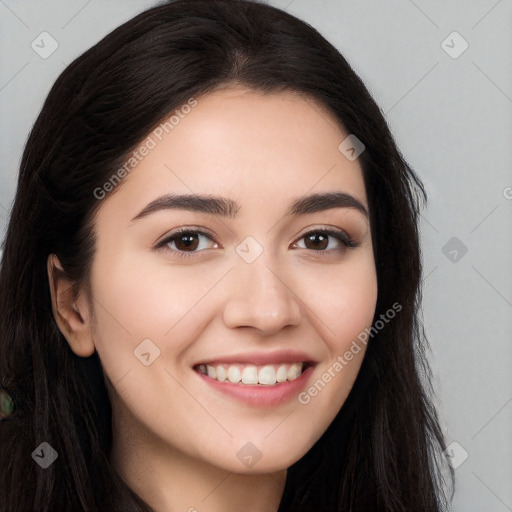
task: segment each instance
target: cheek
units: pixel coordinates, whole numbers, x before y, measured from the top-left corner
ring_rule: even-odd
[[[164,264],[155,257],[144,255],[138,258],[136,254],[119,258],[114,265],[107,266],[98,261],[97,270],[93,277],[93,291],[98,303],[103,305],[110,318],[105,318],[107,324],[115,321],[123,328],[137,337],[146,337],[151,336],[162,337],[183,317],[215,282],[216,276],[208,272],[200,273],[191,266],[174,267]]]
[[[316,319],[317,330],[321,333],[329,354],[317,369],[314,379],[299,397],[299,401],[312,417],[316,417],[321,427],[320,432],[327,428],[341,408],[351,390],[362,363],[366,349],[365,330],[372,326],[377,298],[377,278],[372,254],[367,251],[358,254],[354,253],[345,265],[335,266],[318,274],[315,279],[304,283],[314,292],[309,293],[308,307],[317,314],[310,317]]]
[[[310,316],[315,322],[318,329],[328,346],[331,357],[335,357],[346,350],[350,343],[366,328],[370,327],[374,316],[377,298],[377,279],[373,256],[369,250],[352,252],[341,264],[329,266],[323,265],[317,270],[304,272],[304,278],[300,280],[300,295],[309,308],[314,314]]]
[[[144,340],[150,339],[155,345],[154,354],[160,352],[160,363],[165,362],[178,366],[191,340],[200,334],[204,324],[208,320],[207,301],[201,301],[225,273],[225,269],[213,269],[202,272],[194,265],[173,266],[163,263],[163,259],[136,252],[125,254],[118,253],[115,259],[108,257],[109,251],[98,253],[93,269],[91,284],[96,321],[94,336],[95,345],[104,367],[112,381],[122,376],[134,366],[138,368],[140,364],[135,358],[134,352]],[[167,350],[172,342],[172,354]]]

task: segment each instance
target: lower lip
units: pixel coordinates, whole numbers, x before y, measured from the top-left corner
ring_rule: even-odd
[[[257,406],[277,406],[288,402],[297,396],[306,385],[309,378],[313,370],[314,366],[309,366],[298,378],[291,381],[287,381],[274,385],[247,385],[239,383],[223,382],[211,378],[199,372],[194,370],[196,374],[212,387],[216,390],[220,392],[250,405]]]

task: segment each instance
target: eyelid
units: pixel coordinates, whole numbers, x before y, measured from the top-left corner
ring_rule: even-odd
[[[207,229],[202,227],[196,226],[181,226],[167,233],[156,242],[154,248],[157,249],[162,247],[168,244],[171,239],[182,233],[188,233],[190,232],[207,236],[217,243],[214,235]]]
[[[320,227],[314,226],[310,226],[301,234],[296,239],[300,239],[313,232],[313,233],[320,232],[325,233],[336,238],[339,237],[344,237],[341,239],[350,243],[356,244],[355,239],[349,235],[347,231],[341,228],[336,227],[332,226],[325,225]]]

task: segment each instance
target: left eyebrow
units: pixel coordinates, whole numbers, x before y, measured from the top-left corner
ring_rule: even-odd
[[[236,218],[240,205],[228,197],[193,194],[168,194],[157,198],[142,209],[131,221],[135,221],[155,212],[168,209],[180,209],[232,218]],[[368,218],[368,210],[358,199],[348,193],[338,192],[327,192],[314,194],[298,198],[292,202],[287,213],[294,216],[315,213],[334,208],[354,208]]]

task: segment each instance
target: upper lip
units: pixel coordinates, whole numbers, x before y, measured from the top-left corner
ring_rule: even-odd
[[[278,350],[280,351],[268,352],[257,352],[238,354],[232,354],[224,356],[216,356],[210,359],[205,358],[197,362],[192,366],[203,364],[213,365],[225,363],[228,364],[237,364],[235,363],[260,365],[285,363],[302,362],[310,364],[316,364],[316,361],[309,355],[303,352],[300,352],[288,350]]]

